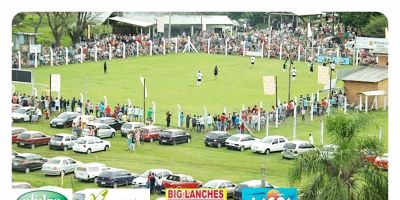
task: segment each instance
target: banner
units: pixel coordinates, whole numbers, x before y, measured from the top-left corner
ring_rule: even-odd
[[[297,200],[297,189],[295,188],[243,188],[242,193],[242,200]]]
[[[325,84],[329,83],[329,67],[325,67],[320,65],[318,67],[318,84]]]
[[[41,53],[41,45],[39,44],[35,45],[31,45],[29,47],[31,48],[29,49],[30,53]]]
[[[227,190],[225,189],[209,189],[201,188],[199,189],[167,189],[165,195],[165,199],[168,200],[227,200]]]
[[[32,200],[53,199],[64,200],[68,200],[72,199],[72,189],[68,189],[52,187],[50,190],[45,187],[42,188],[34,189],[12,189],[11,195],[11,199],[9,200],[29,200],[34,199]]]
[[[73,193],[73,197],[72,200],[149,200],[150,198],[150,190],[148,189],[113,189],[103,188],[99,188],[97,189],[86,189]]]
[[[51,74],[51,91],[55,91],[60,92],[61,86],[61,79],[60,74]]]
[[[262,52],[260,51],[246,51],[245,54],[247,56],[249,56],[262,57]]]
[[[275,92],[276,87],[275,82],[276,82],[275,80],[275,76],[263,76],[264,95],[275,95],[276,91]]]
[[[384,48],[388,49],[388,40],[385,38],[379,38],[361,37],[356,37],[355,41],[354,48],[359,49],[369,49]]]
[[[157,32],[160,33],[164,33],[164,22],[162,18],[157,18],[157,26],[156,24],[157,28]]]
[[[341,58],[336,57],[324,56],[320,55],[319,57],[318,55],[317,61],[318,63],[322,63],[326,61],[328,59],[332,59],[336,64],[345,65],[350,65],[350,58],[346,57],[339,57]]]

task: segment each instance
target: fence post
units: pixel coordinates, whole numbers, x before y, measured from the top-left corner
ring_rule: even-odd
[[[177,42],[178,44],[178,39],[176,37],[175,40],[175,53],[177,53],[177,44],[178,46]]]
[[[178,112],[177,114],[178,120],[178,126],[180,129],[181,125],[180,127],[181,122],[180,124],[180,118],[181,108],[180,104],[177,104],[177,108]]]
[[[70,64],[69,63],[68,50],[67,46],[66,48],[65,46],[65,57],[66,65]]]
[[[313,117],[314,103],[314,95],[312,92],[311,99],[311,103],[310,101],[311,105],[311,110],[310,115],[311,113],[310,117],[311,115],[310,119],[311,123],[313,121]]]
[[[80,46],[80,63],[83,63],[83,48],[84,47]]]
[[[137,55],[138,58],[140,53],[139,50],[139,44],[140,46],[139,42],[136,41]]]
[[[37,64],[37,52],[35,52],[35,56],[34,65],[36,69],[38,65]]]
[[[299,45],[298,48],[298,62],[300,62],[300,57],[301,49],[301,45]]]
[[[18,57],[18,67],[20,71],[21,69],[21,52],[19,51],[17,51]]]
[[[105,101],[104,103],[106,107],[108,105],[107,101],[107,97],[105,96],[103,96],[103,97]]]
[[[123,59],[125,59],[126,55],[125,54],[126,48],[126,44],[123,42],[122,46],[123,44]]]
[[[280,54],[279,52],[280,56],[280,60],[282,60],[282,52],[283,44],[284,43],[280,44]]]
[[[317,58],[320,54],[320,46],[318,46],[317,49]]]
[[[210,51],[210,38],[208,38],[207,52],[209,55]]]
[[[111,44],[108,44],[109,50],[109,60],[113,59],[112,58],[112,49]]]
[[[94,45],[94,58],[96,63],[97,61],[97,54],[98,48],[97,50],[97,45]]]
[[[165,50],[166,46],[165,43],[165,39],[163,38],[162,37],[163,47],[163,55],[165,55],[166,49]]]
[[[225,39],[225,55],[227,55],[228,41],[229,40]]]
[[[344,96],[344,112],[346,115],[347,111],[347,96]]]

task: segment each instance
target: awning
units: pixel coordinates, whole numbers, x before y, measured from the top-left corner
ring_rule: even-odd
[[[125,18],[123,17],[116,16],[108,19],[116,21],[133,25],[142,27],[146,27],[151,26],[156,24],[155,19],[154,21],[150,21],[141,19]]]
[[[379,96],[386,95],[386,93],[382,90],[379,90],[375,91],[369,91],[358,93],[361,94],[362,94],[366,96]]]

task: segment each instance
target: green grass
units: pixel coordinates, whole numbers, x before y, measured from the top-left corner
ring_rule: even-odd
[[[283,62],[275,59],[257,59],[256,69],[249,69],[249,57],[196,54],[180,54],[163,56],[132,58],[124,60],[113,60],[107,63],[109,67],[107,76],[103,74],[103,62],[90,62],[75,65],[52,67],[40,67],[34,70],[35,82],[45,84],[49,82],[48,78],[51,73],[61,73],[62,87],[61,95],[65,97],[79,97],[80,92],[84,93],[84,85],[85,75],[89,78],[88,95],[91,101],[98,102],[107,94],[109,104],[113,106],[117,103],[127,104],[126,98],[131,98],[134,104],[142,107],[143,101],[143,92],[139,77],[146,77],[149,96],[147,100],[149,106],[151,101],[157,102],[156,113],[157,124],[165,127],[165,111],[169,110],[173,112],[172,125],[176,127],[176,104],[181,104],[183,113],[202,114],[204,105],[213,114],[222,112],[225,106],[229,112],[238,111],[242,105],[251,106],[261,101],[268,110],[275,101],[275,96],[263,96],[262,75],[278,75],[278,96],[281,101],[287,101],[287,72],[282,72],[281,66]],[[206,148],[202,142],[204,134],[192,132],[192,143],[175,146],[161,146],[156,143],[146,144],[138,148],[136,152],[126,152],[126,138],[117,137],[113,139],[107,139],[113,144],[109,152],[94,153],[90,155],[67,152],[48,150],[47,146],[39,147],[33,150],[20,148],[13,144],[13,149],[19,152],[34,152],[46,157],[63,156],[69,156],[83,162],[101,162],[111,166],[126,169],[136,174],[152,168],[165,168],[173,171],[191,175],[197,179],[205,182],[209,180],[219,178],[228,179],[237,183],[247,180],[260,178],[260,170],[261,166],[266,166],[266,178],[271,184],[283,187],[289,186],[287,175],[293,160],[281,160],[281,153],[273,153],[267,156],[253,153],[249,150],[241,152],[224,149]],[[298,73],[298,78],[292,86],[292,97],[315,92],[323,87],[317,84],[317,74],[308,75],[308,69],[305,64],[295,62]],[[378,136],[378,126],[382,126],[383,138],[383,143],[387,152],[388,136],[388,115],[387,111],[370,112],[376,123],[361,134]],[[39,170],[28,175],[21,173],[13,172],[14,181],[30,181],[34,186],[49,185],[60,185],[60,179],[56,177],[44,177]],[[307,121],[303,123],[297,118],[297,139],[308,140],[308,132],[313,132],[314,142],[320,146],[319,129],[319,122],[321,118],[315,118],[313,122]],[[71,132],[71,129],[50,129],[48,122],[41,121],[36,124],[23,123],[13,125],[41,131],[51,135],[62,132]],[[271,126],[270,134],[284,135],[291,140],[293,120],[288,119],[277,129]],[[71,177],[74,175],[66,175],[64,182],[64,187],[71,187],[76,190],[98,186],[92,183],[81,183]],[[204,77],[203,84],[198,88],[195,84],[196,74],[199,69],[203,72]],[[213,80],[212,70],[215,64],[219,66],[221,72],[217,80]],[[30,92],[30,87],[26,85],[15,84],[18,91]],[[260,138],[265,136],[265,130],[254,134]],[[329,137],[325,134],[325,144],[329,143]]]

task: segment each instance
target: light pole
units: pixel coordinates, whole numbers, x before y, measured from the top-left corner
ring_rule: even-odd
[[[291,85],[291,71],[292,65],[293,63],[290,55],[291,45],[289,42],[288,47],[284,46],[286,45],[282,45],[285,49],[287,53],[288,51],[288,57],[286,59],[284,65],[283,63],[283,68],[286,68],[287,64],[288,60],[289,61],[288,78],[288,102],[290,102]]]

